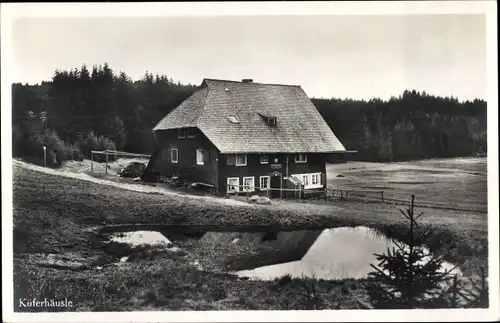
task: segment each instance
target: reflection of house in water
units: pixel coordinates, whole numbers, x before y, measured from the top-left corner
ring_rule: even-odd
[[[170,177],[176,174],[189,181],[203,183],[212,185],[218,195],[223,195],[248,191],[257,193],[270,191],[270,197],[281,197],[298,194],[290,189],[301,187],[307,191],[324,189],[326,184],[326,174],[325,165],[327,158],[340,161],[347,152],[300,86],[255,83],[247,78],[241,82],[209,79],[205,79],[198,90],[162,119],[153,129],[157,140],[157,147],[145,172],[145,179],[156,180],[163,176]]]

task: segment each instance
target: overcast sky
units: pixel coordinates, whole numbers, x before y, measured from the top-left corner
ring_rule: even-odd
[[[34,83],[50,79],[56,69],[65,69],[108,62],[114,71],[124,71],[136,81],[147,71],[162,74],[185,83],[200,84],[204,77],[235,80],[252,77],[256,82],[298,84],[312,97],[386,98],[399,95],[406,89],[424,90],[429,93],[445,96],[452,95],[461,99],[486,98],[486,23],[483,15],[417,15],[413,16],[275,16],[217,17],[57,18],[24,18],[16,20],[13,25],[14,81]]]

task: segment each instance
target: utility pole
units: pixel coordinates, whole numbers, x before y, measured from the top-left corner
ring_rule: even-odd
[[[43,148],[44,152],[44,167],[48,166],[47,165],[46,154],[46,147],[44,144]]]

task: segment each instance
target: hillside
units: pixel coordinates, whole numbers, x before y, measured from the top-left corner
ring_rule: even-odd
[[[296,278],[290,282],[274,281],[247,281],[225,273],[199,270],[196,263],[199,259],[210,268],[210,263],[227,264],[235,254],[260,253],[258,245],[245,249],[230,243],[216,249],[198,244],[180,244],[181,250],[131,248],[122,244],[108,243],[92,228],[113,224],[154,223],[172,224],[219,225],[227,231],[232,224],[245,225],[277,225],[284,229],[299,225],[323,227],[368,226],[396,239],[402,239],[404,226],[397,206],[358,202],[338,202],[334,205],[302,203],[288,201],[259,206],[223,198],[183,195],[173,191],[157,191],[155,187],[138,184],[123,184],[74,173],[48,169],[20,162],[14,162],[14,255],[15,297],[46,297],[56,295],[61,298],[67,297],[77,304],[76,311],[154,310],[306,309],[298,293],[306,280]],[[465,275],[476,276],[480,266],[487,266],[487,214],[441,210],[426,209],[421,224],[432,224],[435,228],[428,247],[435,252],[447,252],[446,260],[459,264]],[[367,297],[358,280],[316,281],[318,291],[323,295],[326,308],[357,308],[356,300],[362,300]],[[123,264],[119,262],[123,255],[131,259]]]
[[[51,249],[64,248],[67,238],[76,242],[83,240],[81,228],[113,224],[128,224],[139,223],[197,225],[209,224],[217,226],[258,225],[278,226],[282,229],[304,226],[320,228],[346,226],[367,226],[378,230],[394,238],[402,238],[401,234],[406,230],[397,205],[356,202],[342,202],[313,204],[289,201],[277,201],[271,205],[254,205],[228,199],[205,196],[181,195],[175,192],[156,191],[154,187],[137,184],[122,184],[94,178],[70,178],[71,174],[42,172],[31,169],[22,164],[16,164],[14,168],[14,230],[16,239],[15,248],[22,251],[43,246]],[[434,238],[429,247],[436,251],[450,251],[450,260],[457,262],[466,262],[466,257],[460,253],[487,255],[487,229],[486,214],[451,210],[422,209],[425,213],[421,220],[423,225],[432,224],[435,228]],[[57,228],[61,229],[68,228],[71,234],[60,235],[51,229]]]

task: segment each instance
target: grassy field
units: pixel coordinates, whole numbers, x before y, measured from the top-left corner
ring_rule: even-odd
[[[487,158],[454,158],[450,159],[438,159],[386,164],[381,163],[351,162],[344,164],[328,165],[327,170],[329,188],[346,189],[376,190],[384,191],[384,198],[388,199],[407,200],[411,194],[415,194],[419,203],[462,210],[472,210],[482,212],[487,212]]]
[[[231,244],[222,250],[194,250],[192,245],[175,252],[169,250],[132,248],[122,244],[105,244],[100,236],[86,229],[102,225],[126,223],[203,224],[231,225],[236,224],[278,225],[282,227],[304,224],[333,227],[362,225],[376,229],[393,238],[402,239],[406,228],[398,209],[391,205],[353,202],[337,202],[333,204],[310,204],[294,202],[278,202],[271,205],[252,205],[228,199],[183,195],[167,192],[161,194],[153,189],[145,192],[117,188],[104,181],[96,182],[44,173],[16,165],[14,169],[14,251],[15,297],[72,299],[77,306],[71,310],[111,311],[116,310],[289,309],[308,309],[305,297],[300,294],[305,280],[248,281],[223,273],[201,271],[192,263],[196,259],[209,266],[209,257],[224,265],[235,253],[246,252]],[[459,264],[466,275],[475,276],[480,266],[487,266],[487,214],[481,213],[426,209],[421,222],[433,224],[436,230],[428,246],[433,252],[447,252],[447,260]],[[324,308],[357,308],[355,300],[367,298],[358,281],[317,281]],[[75,269],[47,264],[46,257],[50,254],[63,259],[59,263],[72,261],[78,264]],[[123,255],[131,256],[131,260],[123,264],[114,264]]]

